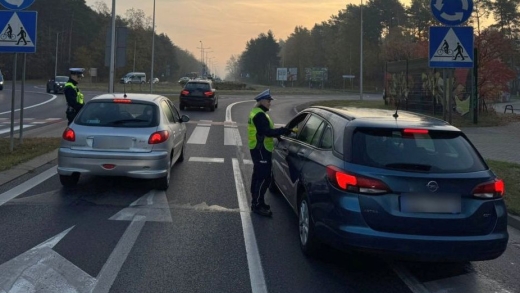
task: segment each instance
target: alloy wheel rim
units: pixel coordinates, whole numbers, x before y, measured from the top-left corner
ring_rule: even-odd
[[[308,239],[309,225],[309,219],[308,210],[307,206],[306,201],[302,201],[300,208],[299,225],[300,229],[300,239],[302,244],[304,245],[306,244]]]

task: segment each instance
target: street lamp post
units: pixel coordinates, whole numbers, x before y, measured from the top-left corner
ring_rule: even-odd
[[[115,56],[115,32],[116,16],[115,5],[116,1],[112,0],[112,9],[111,30],[111,38],[110,55],[109,84],[109,93],[113,93],[114,91],[114,78]]]
[[[360,100],[363,100],[363,1],[361,0],[361,4],[360,9],[361,13],[360,30]]]
[[[55,65],[54,78],[57,74],[58,57],[58,43],[59,33],[60,32],[56,33],[56,44],[55,61]]]
[[[152,35],[152,57],[151,66],[150,89],[150,93],[154,92],[153,91],[153,83],[154,75],[153,77],[154,69],[154,48],[155,30],[155,0],[154,0],[153,5],[153,16]]]

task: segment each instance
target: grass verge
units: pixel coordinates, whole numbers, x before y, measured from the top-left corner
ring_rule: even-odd
[[[7,170],[15,166],[52,151],[59,147],[60,138],[24,138],[23,143],[20,144],[18,139],[14,140],[13,152],[10,151],[10,139],[2,138],[0,140],[0,172]]]
[[[489,167],[496,173],[498,177],[504,180],[505,188],[505,201],[509,212],[518,216],[520,216],[520,181],[517,179],[520,178],[520,165],[518,164],[506,162],[491,160],[487,160]]]

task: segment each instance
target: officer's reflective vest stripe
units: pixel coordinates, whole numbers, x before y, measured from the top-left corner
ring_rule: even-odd
[[[268,114],[264,112],[260,107],[256,107],[251,110],[248,121],[248,140],[249,148],[252,149],[256,148],[258,143],[257,138],[257,130],[254,124],[253,120],[255,116],[259,113],[264,113],[267,118],[269,122],[270,128],[272,129],[274,128],[274,124]],[[272,152],[274,148],[274,138],[265,136],[263,139],[263,144],[266,150]]]
[[[76,92],[77,93],[76,98],[77,103],[83,105],[84,103],[84,96],[75,85],[71,82],[67,82],[65,85],[65,87],[72,87]]]

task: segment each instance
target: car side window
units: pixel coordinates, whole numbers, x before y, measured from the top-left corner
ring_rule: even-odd
[[[321,142],[320,147],[324,149],[332,149],[333,139],[332,131],[332,127],[329,124],[323,123],[327,125],[325,126],[321,140]]]
[[[307,121],[307,122],[298,137],[298,140],[310,144],[320,125],[321,125],[323,121],[318,117],[314,115],[311,115]]]
[[[171,109],[167,103],[168,102],[164,101],[165,100],[161,101],[161,107],[166,116],[170,123],[174,123],[176,122],[174,116],[174,115]]]
[[[286,126],[287,128],[295,130],[292,132],[288,135],[290,138],[297,138],[301,130],[302,129],[308,115],[307,113],[304,113],[299,115],[289,122]]]
[[[166,100],[169,105],[171,108],[175,121],[178,122],[180,121],[180,115],[177,109],[173,103],[168,99],[169,100]]]
[[[315,133],[310,144],[316,147],[319,147],[321,137],[324,129],[326,125],[326,123],[322,122]]]

